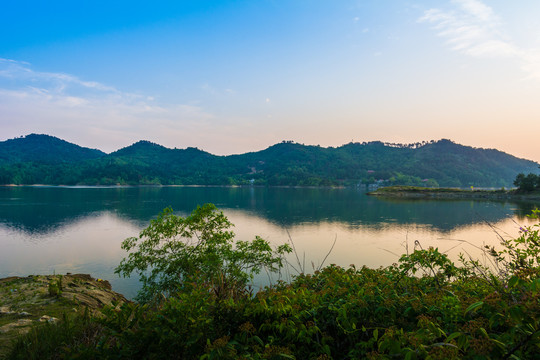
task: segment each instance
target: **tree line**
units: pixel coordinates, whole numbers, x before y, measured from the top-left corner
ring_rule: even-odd
[[[523,173],[519,173],[514,181],[514,185],[518,188],[518,191],[525,192],[531,192],[536,190],[540,190],[540,176],[533,173],[526,175]]]
[[[433,141],[406,145],[379,142],[359,143],[350,143],[336,148],[305,145],[287,141],[269,147],[261,151],[229,156],[217,156],[195,148],[171,149],[146,141],[141,141],[110,154],[77,146],[56,138],[44,135],[30,135],[25,138],[0,142],[0,184],[99,185],[256,185],[281,186],[353,186],[359,184],[370,184],[457,187],[511,187],[517,173],[534,171],[538,167],[537,163],[517,158],[494,149],[479,149],[460,145],[448,140]]]

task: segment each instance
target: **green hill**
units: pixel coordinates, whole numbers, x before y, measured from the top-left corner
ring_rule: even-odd
[[[0,163],[12,163],[33,162],[46,163],[77,162],[86,160],[99,158],[107,154],[99,150],[82,147],[49,135],[31,134],[23,137],[12,139],[6,141],[0,142]]]
[[[538,172],[538,163],[518,158],[494,149],[481,149],[457,144],[449,140],[443,140],[404,145],[378,142],[350,143],[336,148],[305,145],[288,141],[276,144],[262,151],[226,156],[217,156],[196,148],[172,149],[147,141],[141,141],[109,154],[96,150],[84,148],[47,135],[30,135],[22,138],[0,142],[0,184],[86,184],[91,185],[136,184],[220,185],[249,184],[279,186],[318,186],[355,185],[361,183],[375,183],[391,185],[416,185],[462,187],[511,187],[517,173]]]

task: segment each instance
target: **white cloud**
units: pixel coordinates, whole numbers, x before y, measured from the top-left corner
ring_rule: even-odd
[[[477,0],[453,0],[452,2],[460,5],[465,11],[483,21],[489,21],[494,20],[495,16],[492,9],[488,6]]]
[[[41,72],[32,70],[29,63],[8,59],[0,59],[0,87],[6,87],[5,83],[1,82],[2,78],[5,80],[10,80],[13,82],[8,86],[21,88],[28,87],[37,88],[42,87],[48,91],[60,95],[69,92],[82,91],[80,90],[92,91],[94,90],[100,93],[120,94],[121,92],[114,88],[94,81],[84,81],[72,75],[61,73]]]
[[[206,122],[213,116],[199,107],[182,104],[158,104],[152,96],[128,93],[98,82],[82,80],[72,75],[67,74],[35,71],[26,63],[8,59],[0,59],[0,126],[3,130],[3,137],[9,138],[33,132],[46,133],[68,139],[80,141],[88,146],[98,147],[107,150],[116,150],[119,142],[126,144],[143,138],[152,139],[170,137],[169,142],[171,146],[182,146],[182,140],[188,138],[190,133],[195,130],[206,131],[209,126]]]
[[[539,50],[533,49],[524,49],[518,46],[504,34],[503,23],[491,7],[478,0],[452,0],[453,10],[428,9],[418,21],[424,23],[430,23],[438,36],[444,38],[451,49],[473,57],[511,58],[517,60],[522,69],[532,78],[540,79],[540,63]]]

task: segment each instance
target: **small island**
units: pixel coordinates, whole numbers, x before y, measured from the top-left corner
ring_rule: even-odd
[[[414,199],[418,198],[451,199],[478,199],[501,200],[518,200],[522,201],[533,200],[540,200],[540,191],[522,191],[518,189],[507,190],[503,188],[498,190],[485,190],[449,188],[433,188],[409,186],[391,186],[389,187],[382,187],[374,191],[368,192],[367,195],[382,197],[401,198],[410,198]]]

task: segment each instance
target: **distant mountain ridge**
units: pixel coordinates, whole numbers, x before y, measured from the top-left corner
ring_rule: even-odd
[[[32,135],[0,142],[0,184],[16,184],[109,185],[114,184],[243,185],[248,184],[278,186],[317,186],[354,185],[362,183],[464,187],[511,187],[513,181],[518,173],[538,172],[538,163],[516,157],[494,149],[481,149],[457,144],[447,139],[406,145],[375,142],[346,144],[339,147],[324,147],[300,144],[288,141],[273,145],[264,150],[237,155],[219,156],[194,148],[172,149],[147,141],[140,141],[109,154],[95,149],[84,148],[49,135]]]
[[[76,162],[91,159],[95,159],[106,155],[107,154],[99,150],[82,147],[52,136],[40,134],[31,134],[24,137],[7,140],[0,143],[0,163],[5,162],[9,163],[26,162],[40,162],[49,163],[68,162]]]

